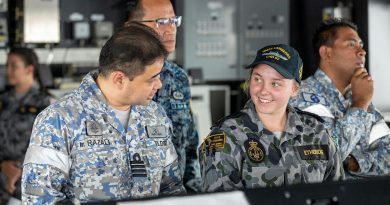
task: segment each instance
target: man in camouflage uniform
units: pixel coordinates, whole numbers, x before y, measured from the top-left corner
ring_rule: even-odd
[[[162,107],[150,100],[161,86],[159,76],[167,53],[157,34],[149,28],[139,23],[131,23],[127,28],[123,28],[118,31],[110,38],[102,49],[99,61],[99,72],[91,72],[83,80],[79,89],[68,95],[39,114],[34,126],[30,144],[25,157],[22,182],[23,202],[27,204],[39,204],[46,203],[51,204],[66,199],[84,202],[152,197],[162,195],[185,193],[179,168],[176,152],[170,138],[172,134],[172,126]]]
[[[0,94],[0,204],[7,204],[10,197],[21,200],[21,189],[20,182],[22,171],[22,165],[29,142],[34,121],[39,112],[46,108],[50,103],[50,95],[42,89],[38,82],[39,81],[34,74],[38,72],[39,66],[38,58],[33,50],[28,48],[12,48],[8,54],[6,67],[8,82],[13,88]]]
[[[166,60],[161,75],[162,87],[153,98],[154,101],[160,103],[173,123],[173,131],[174,135],[172,140],[174,144],[179,157],[180,167],[183,174],[183,182],[188,192],[200,192],[200,177],[197,150],[199,139],[190,108],[190,92],[189,81],[187,75],[183,69],[174,63]],[[175,50],[176,40],[176,32],[181,23],[181,16],[176,16],[170,0],[135,0],[130,2],[129,22],[136,21],[141,22],[155,30],[160,36],[168,52],[172,54]]]
[[[358,34],[356,25],[346,20],[340,19],[332,19],[321,24],[314,36],[313,43],[316,55],[319,59],[319,68],[314,75],[303,81],[299,96],[290,102],[304,110],[320,115],[325,121],[326,128],[330,130],[332,135],[337,143],[341,154],[341,158],[344,162],[344,169],[347,171],[348,177],[356,178],[390,174],[390,131],[384,120],[384,118],[375,108],[371,102],[373,94],[373,80],[364,67],[366,53],[361,40]]]
[[[301,183],[308,183],[338,180],[343,177],[343,171],[340,164],[340,157],[334,144],[318,116],[297,110],[288,105],[288,99],[298,92],[302,68],[302,62],[296,50],[286,45],[271,45],[259,50],[255,61],[247,67],[252,69],[251,76],[249,82],[249,90],[251,98],[240,112],[227,117],[218,122],[202,144],[200,148],[200,164],[204,191],[210,192],[249,188],[268,187]]]

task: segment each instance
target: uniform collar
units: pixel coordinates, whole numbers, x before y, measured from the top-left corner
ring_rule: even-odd
[[[284,131],[286,133],[285,137],[281,139],[281,143],[297,137],[297,133],[300,134],[301,132],[297,130],[297,127],[302,127],[303,130],[304,125],[299,115],[296,111],[292,106],[288,105],[287,110],[288,111],[287,116],[286,127]],[[258,126],[258,131],[267,130],[268,133],[271,133],[264,126],[263,124],[258,117],[256,111],[254,104],[252,100],[248,100],[244,107],[242,111],[248,114],[249,117],[252,123],[253,121]]]
[[[165,60],[164,63],[163,67],[163,71],[166,71],[173,72],[173,69],[175,66],[173,63],[167,60]]]
[[[81,83],[79,88],[79,92],[81,97],[82,103],[86,109],[84,109],[86,113],[88,113],[91,117],[95,118],[97,116],[103,116],[103,120],[107,122],[124,135],[126,130],[122,124],[116,116],[114,111],[109,106],[106,99],[97,84],[95,80],[97,79],[98,73],[97,71],[92,71],[86,75],[83,79]]]
[[[36,94],[39,93],[40,89],[40,88],[39,84],[34,81],[34,82],[31,88],[24,94],[20,94],[16,93],[15,89],[13,87],[10,91],[9,89],[10,96],[13,96],[11,97],[15,99],[13,100],[19,100],[26,99],[30,98],[28,97]]]

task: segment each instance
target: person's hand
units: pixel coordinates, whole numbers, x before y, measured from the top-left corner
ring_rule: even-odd
[[[365,68],[357,68],[354,73],[351,80],[352,98],[352,107],[356,107],[361,108],[365,110],[367,110],[372,100],[374,90],[372,77],[370,76]]]
[[[6,161],[2,161],[1,164],[1,171],[6,177],[6,185],[5,187],[6,191],[12,194],[15,191],[16,187],[15,185],[18,179],[21,177],[22,173],[22,169],[17,166],[17,162],[15,161],[8,160]]]
[[[349,155],[346,159],[347,166],[344,168],[348,171],[356,172],[359,171],[359,165],[357,161],[353,156]]]

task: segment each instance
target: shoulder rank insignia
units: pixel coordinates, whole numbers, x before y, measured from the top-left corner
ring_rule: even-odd
[[[246,153],[248,157],[252,162],[257,163],[263,161],[265,154],[265,150],[263,146],[258,140],[253,139],[249,139],[244,142],[244,146],[246,150]]]
[[[206,154],[213,153],[218,150],[224,149],[226,141],[226,134],[222,132],[223,133],[213,133],[206,137],[205,141],[202,143],[201,147],[201,151],[204,155],[205,152]]]

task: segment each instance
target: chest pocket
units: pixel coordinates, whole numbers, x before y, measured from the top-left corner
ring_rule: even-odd
[[[277,186],[294,184],[298,183],[302,181],[301,171],[302,169],[300,164],[296,164],[288,168],[281,165],[274,165],[270,163],[264,162],[266,163],[254,163],[247,160],[243,165],[242,178],[245,184],[245,188],[273,187]]]
[[[304,146],[296,146],[292,148],[295,152],[299,163],[301,167],[302,178],[303,182],[308,183],[315,183],[322,182],[324,178],[328,161],[329,153],[327,145],[306,145]]]
[[[70,178],[72,183],[74,183],[74,190],[76,197],[83,201],[86,200],[104,200],[125,198],[128,194],[131,185],[130,180],[130,173],[126,165],[126,160],[127,158],[125,145],[115,140],[115,138],[111,136],[92,136],[82,135],[75,143],[71,156],[73,161],[72,165]]]
[[[323,181],[325,175],[326,167],[326,162],[325,162],[322,160],[318,161],[311,161],[306,163],[302,163],[301,168],[302,166],[302,176],[305,183],[318,183]]]
[[[153,140],[147,139],[146,142],[146,146],[138,150],[130,150],[131,155],[131,161],[130,163],[132,175],[133,186],[131,189],[131,197],[134,198],[149,197],[158,196],[161,182],[165,159],[161,156],[162,152],[161,148],[157,147]],[[142,162],[136,163],[136,157],[139,156]],[[142,172],[142,167],[144,164],[144,169]]]

